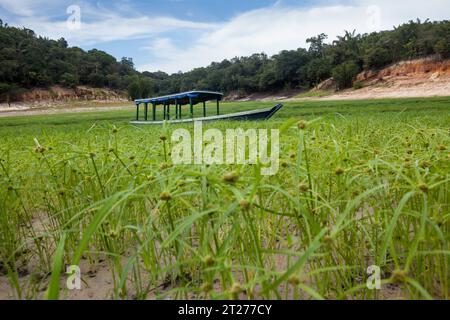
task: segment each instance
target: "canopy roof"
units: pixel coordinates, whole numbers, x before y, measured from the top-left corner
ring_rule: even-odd
[[[193,105],[204,102],[212,100],[222,100],[223,94],[219,92],[205,91],[190,91],[186,92],[164,96],[144,99],[135,100],[136,105],[146,103],[158,105],[161,104],[175,104],[184,105],[192,103]]]

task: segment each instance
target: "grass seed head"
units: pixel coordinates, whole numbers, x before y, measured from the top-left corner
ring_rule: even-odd
[[[426,183],[422,182],[418,184],[418,187],[422,192],[427,193],[429,189],[428,185]]]
[[[331,236],[327,235],[326,234],[323,238],[323,241],[327,247],[331,248],[333,246],[334,242],[333,238]]]
[[[204,264],[209,267],[213,266],[215,262],[214,258],[211,256],[210,255],[206,256],[203,260]]]
[[[168,163],[162,163],[160,166],[160,170],[164,170],[169,168],[172,166]]]
[[[46,152],[46,148],[42,146],[39,146],[35,148],[35,152],[37,153],[41,153],[41,154]]]
[[[109,236],[114,239],[117,238],[118,238],[119,234],[119,231],[115,230],[111,230],[109,233]]]
[[[233,172],[229,172],[224,175],[223,178],[224,181],[230,183],[236,183],[239,178],[239,176],[236,171],[231,171]]]
[[[295,287],[299,285],[300,284],[300,280],[298,276],[294,275],[291,275],[288,280],[288,283],[293,286]]]
[[[166,191],[165,191],[161,193],[160,196],[160,200],[165,201],[170,201],[172,198],[172,196],[170,192]]]
[[[297,124],[298,129],[301,130],[305,130],[307,126],[307,122],[303,120],[300,120]]]
[[[407,276],[407,272],[404,270],[394,270],[392,274],[392,280],[394,280],[396,282],[405,282]]]
[[[240,293],[244,292],[243,291],[242,287],[237,283],[234,283],[230,289],[230,292],[233,298],[233,299],[237,299]]]
[[[242,209],[247,210],[248,210],[250,206],[250,202],[248,200],[244,199],[242,199],[241,201],[240,199],[239,205],[240,205]]]
[[[201,291],[206,293],[210,292],[213,288],[211,284],[208,282],[204,282],[206,283],[203,283],[201,287]]]
[[[302,193],[306,193],[309,189],[309,188],[308,184],[304,183],[302,183],[299,185],[299,189]]]
[[[425,160],[420,163],[421,168],[423,168],[423,169],[431,167],[431,163],[428,161]]]

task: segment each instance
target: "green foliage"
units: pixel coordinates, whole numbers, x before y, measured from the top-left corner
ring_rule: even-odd
[[[340,90],[351,87],[353,83],[353,81],[355,77],[359,72],[360,71],[358,67],[355,62],[346,62],[334,68],[332,72],[333,77],[336,81],[337,89]]]
[[[16,100],[16,96],[20,94],[24,91],[24,89],[14,84],[2,83],[0,83],[0,102],[5,102],[9,104],[14,101]]]
[[[37,36],[34,32],[28,29],[11,27],[1,24],[0,29],[0,82],[6,83],[25,88],[46,87],[53,85],[59,85],[67,87],[72,87],[78,85],[87,85],[95,87],[109,87],[113,89],[123,89],[127,87],[124,78],[139,74],[134,69],[132,58],[124,58],[119,62],[112,56],[102,51],[94,49],[87,52],[79,48],[74,47],[70,48],[65,39],[53,40]]]
[[[88,83],[91,85],[95,87],[102,87],[105,85],[106,81],[105,77],[101,74],[95,73],[93,73],[88,76]]]
[[[357,81],[353,83],[353,89],[356,90],[362,89],[364,86],[364,84],[362,83],[363,82]]]
[[[60,83],[62,86],[69,87],[73,87],[77,85],[79,81],[79,80],[76,74],[66,73],[60,77]]]
[[[129,85],[127,89],[129,98],[133,100],[143,98],[147,98],[154,94],[155,93],[155,89],[154,82],[151,78],[145,77],[141,77],[139,78],[135,78]]]
[[[381,68],[387,65],[392,62],[391,54],[390,53],[388,49],[376,47],[377,48],[372,48],[368,50],[364,58],[364,64],[365,68],[370,69],[374,69]]]
[[[450,58],[450,37],[446,39],[441,39],[436,43],[435,48],[436,53],[438,53],[441,57],[446,59],[449,58]]]
[[[138,80],[134,80],[134,81],[130,83],[127,89],[129,98],[133,100],[142,98],[142,93],[139,81]]]
[[[327,35],[322,33],[319,36],[309,38],[305,41],[310,44],[309,51],[311,53],[316,57],[324,58],[324,49],[326,48],[326,44],[324,42],[328,37]]]
[[[143,77],[141,79],[140,77],[140,82],[141,94],[143,98],[147,98],[151,96],[155,91],[154,84],[151,78]]]
[[[220,62],[215,62],[204,68],[200,68],[184,73],[175,74],[161,78],[153,74],[148,74],[156,83],[157,93],[164,94],[187,90],[206,88],[227,93],[234,91],[242,93],[248,93],[279,90],[286,88],[311,87],[332,76],[334,69],[337,74],[342,87],[351,87],[355,70],[360,71],[364,69],[377,69],[402,60],[438,53],[447,58],[447,46],[450,41],[439,41],[450,37],[450,21],[433,22],[409,21],[393,30],[367,34],[358,34],[354,31],[346,31],[344,35],[331,43],[325,43],[327,37],[324,33],[308,39],[309,49],[285,50],[271,57],[261,54],[256,54],[249,57],[238,57]]]
[[[316,58],[309,63],[305,68],[300,70],[304,70],[306,73],[306,77],[311,85],[316,85],[323,81],[331,76],[332,65],[329,60],[330,59],[324,58]]]
[[[444,58],[450,58],[450,21],[431,22],[418,20],[408,22],[389,31],[367,34],[358,34],[354,31],[347,31],[331,43],[326,43],[327,35],[321,34],[307,39],[309,49],[285,50],[269,58],[265,53],[259,53],[246,57],[238,57],[220,62],[213,62],[209,66],[170,75],[160,71],[139,73],[135,68],[133,60],[125,57],[118,61],[110,55],[102,51],[94,49],[87,52],[79,48],[69,47],[64,39],[54,40],[38,37],[32,30],[10,27],[5,24],[0,24],[0,82],[11,84],[26,88],[49,86],[55,84],[66,86],[87,85],[121,90],[130,89],[133,97],[147,96],[151,94],[160,95],[196,89],[218,90],[227,94],[233,92],[248,93],[272,91],[295,88],[311,88],[334,74],[338,76],[339,87],[350,87],[354,72],[366,69],[377,69],[401,60],[437,54]],[[133,83],[137,78],[144,79],[144,83]]]

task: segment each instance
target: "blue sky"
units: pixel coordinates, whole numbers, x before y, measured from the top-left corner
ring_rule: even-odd
[[[317,1],[305,0],[115,0],[106,1],[72,0],[0,0],[0,18],[11,25],[29,27],[41,35],[56,39],[62,37],[66,38],[71,46],[78,46],[84,49],[98,48],[106,51],[119,59],[123,56],[132,57],[138,69],[151,71],[162,70],[170,73],[205,66],[214,61],[260,52],[272,55],[284,49],[295,49],[301,46],[306,47],[306,38],[323,32],[329,35],[329,42],[346,30],[356,30],[361,33],[387,29],[406,21],[417,18],[437,20],[450,19],[450,0],[321,0]],[[73,8],[80,9],[80,24],[75,26],[73,20],[79,18]]]

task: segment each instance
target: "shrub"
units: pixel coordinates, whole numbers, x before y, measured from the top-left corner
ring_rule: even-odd
[[[359,72],[360,70],[356,63],[352,62],[346,62],[334,68],[332,74],[335,81],[336,81],[337,89],[340,90],[351,87],[353,83],[353,80]]]
[[[128,91],[128,95],[131,100],[134,100],[142,98],[142,93],[138,78],[130,83],[127,89]]]
[[[370,50],[369,51],[364,58],[364,62],[365,68],[371,69],[374,68],[381,68],[391,63],[392,62],[391,55],[387,49],[383,48],[374,48]]]
[[[356,90],[362,89],[364,86],[364,84],[362,82],[358,81],[353,84],[353,89]]]
[[[438,53],[442,58],[447,59],[445,58],[450,58],[450,39],[441,39],[436,43],[435,48],[434,47],[436,53]]]
[[[104,87],[106,80],[104,76],[100,74],[96,73],[91,73],[88,78],[88,82],[91,86],[95,87],[100,88]]]
[[[62,86],[69,87],[73,87],[77,85],[79,81],[77,75],[68,73],[64,73],[60,78],[60,82]]]

